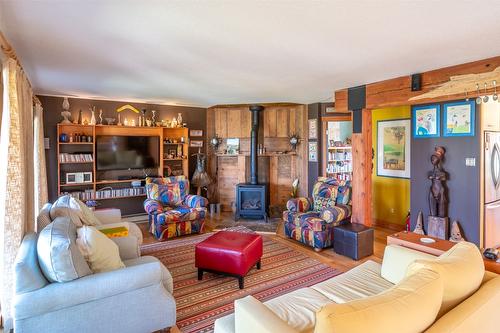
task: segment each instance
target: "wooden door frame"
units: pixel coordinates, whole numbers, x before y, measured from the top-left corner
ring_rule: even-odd
[[[345,114],[333,115],[323,116],[321,119],[321,137],[323,144],[322,158],[321,171],[322,169],[321,175],[326,178],[326,171],[328,151],[327,149],[328,145],[326,132],[327,130],[327,123],[333,121],[352,121],[352,113],[343,113]]]

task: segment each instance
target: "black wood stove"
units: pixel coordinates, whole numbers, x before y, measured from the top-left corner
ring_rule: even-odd
[[[264,184],[258,184],[257,147],[259,120],[259,113],[264,110],[264,107],[260,105],[253,105],[248,108],[252,114],[252,121],[250,153],[250,183],[241,183],[236,185],[236,213],[235,218],[237,221],[240,217],[255,218],[263,218],[267,223],[267,186]]]

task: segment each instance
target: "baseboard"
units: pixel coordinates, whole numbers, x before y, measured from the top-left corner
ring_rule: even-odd
[[[398,224],[385,221],[376,219],[374,219],[372,223],[373,223],[372,226],[374,226],[389,229],[397,232],[405,230],[405,227],[407,227],[403,224]]]

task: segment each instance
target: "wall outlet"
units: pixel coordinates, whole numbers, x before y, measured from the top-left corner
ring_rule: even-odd
[[[465,165],[467,166],[474,167],[476,164],[476,158],[466,158],[465,161]]]

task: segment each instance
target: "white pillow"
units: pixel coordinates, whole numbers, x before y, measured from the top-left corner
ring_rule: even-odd
[[[92,226],[84,226],[78,229],[78,237],[76,241],[79,248],[85,258],[89,264],[91,270],[95,273],[110,271],[125,267],[119,255],[119,250],[117,245],[105,235]]]
[[[69,217],[76,227],[80,227],[83,225],[100,225],[101,223],[90,209],[84,203],[79,200],[68,195],[65,195],[58,198],[52,206],[50,210],[50,216],[53,220],[57,217],[63,216],[65,217]]]

